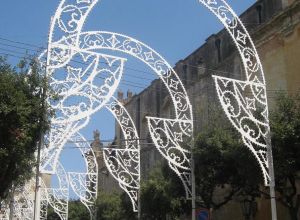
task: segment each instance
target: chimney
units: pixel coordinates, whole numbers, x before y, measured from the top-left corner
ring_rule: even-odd
[[[98,129],[94,131],[93,130],[94,139],[95,141],[99,141],[100,143],[100,133]]]
[[[127,98],[128,100],[132,98],[133,94],[129,89],[127,92]]]
[[[124,97],[124,95],[122,91],[118,91],[118,99],[121,103],[124,99],[123,95]]]

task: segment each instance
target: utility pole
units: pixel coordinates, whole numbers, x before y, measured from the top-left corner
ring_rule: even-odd
[[[192,220],[196,220],[196,195],[195,178],[195,173],[194,156],[193,152],[194,148],[194,138],[192,139],[191,150],[191,177],[192,193]]]
[[[15,187],[16,186],[12,185],[11,195],[9,207],[10,212],[9,213],[9,220],[13,220],[14,212],[14,201],[15,203],[14,199]]]
[[[43,114],[42,117],[40,121],[40,132],[39,136],[40,140],[39,139],[37,150],[38,148],[37,155],[36,173],[35,188],[34,209],[34,213],[33,219],[35,220],[39,220],[40,218],[40,175],[40,165],[41,149],[43,145],[44,134],[43,133],[43,126],[45,122],[45,117]],[[46,90],[44,85],[43,84],[42,98],[42,107],[41,105],[42,112],[43,112],[45,108],[45,104]],[[42,83],[44,84],[45,82]]]
[[[40,177],[41,179],[40,172],[40,163],[41,151],[42,147],[44,144],[44,138],[43,127],[46,120],[45,117],[47,116],[44,114],[42,114],[40,122],[40,132],[39,137],[40,139],[38,143],[37,154],[36,176],[35,187],[35,194],[34,207],[33,220],[39,220],[40,218]],[[42,112],[44,112],[46,103],[46,90],[47,86],[46,84],[47,82],[48,70],[50,59],[49,60],[50,54],[50,31],[48,34],[48,42],[46,56],[46,61],[44,77],[43,81],[42,96],[42,102],[41,106]],[[51,18],[50,27],[53,21],[53,17],[51,17]]]
[[[271,208],[272,220],[277,220],[277,214],[276,203],[275,186],[275,179],[273,162],[272,149],[271,140],[270,127],[267,136],[267,149],[268,163],[269,169],[270,187],[270,192]]]
[[[140,145],[138,145],[139,147],[138,151],[139,157],[139,182],[138,197],[138,220],[141,220],[141,149]],[[139,140],[137,140],[138,142],[139,144]]]
[[[40,163],[40,153],[42,144],[41,137],[40,140],[38,144],[38,151],[37,158],[36,173],[35,190],[34,207],[34,213],[33,219],[35,220],[39,220],[40,218],[40,180],[39,182],[40,177],[40,173],[39,169]]]
[[[139,186],[138,199],[138,220],[141,220],[141,208],[140,197],[140,193],[141,191]]]

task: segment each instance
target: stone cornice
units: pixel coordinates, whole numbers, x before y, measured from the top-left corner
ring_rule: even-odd
[[[262,24],[251,32],[250,33],[255,43],[256,47],[260,47],[268,41],[279,35],[282,36],[287,36],[293,32],[296,25],[297,26],[300,22],[300,1],[297,1],[292,4],[279,13],[274,16],[274,17],[264,24]]]

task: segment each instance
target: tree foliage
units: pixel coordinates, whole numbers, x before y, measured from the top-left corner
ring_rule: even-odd
[[[123,216],[122,202],[120,194],[115,192],[108,193],[106,192],[100,191],[98,195],[97,204],[96,202],[97,215],[97,219],[106,220],[112,220],[110,219],[119,220],[124,219]]]
[[[185,193],[180,181],[176,175],[171,171],[166,163],[162,163],[150,173],[149,178],[142,183],[141,190],[141,201],[142,219],[165,219],[167,215],[172,219],[179,219],[183,215],[190,212],[190,201],[186,201],[185,197]]]
[[[196,187],[197,195],[201,197],[203,204],[200,204],[209,209],[218,209],[233,199],[237,194],[250,196],[253,198],[259,196],[259,185],[261,182],[261,172],[254,157],[242,142],[238,134],[222,116],[222,112],[218,111],[211,111],[210,120],[215,123],[208,124],[204,130],[199,133],[195,143],[194,152],[195,165]]]
[[[40,91],[44,84],[44,80],[39,74],[39,69],[35,62],[27,63],[23,60],[17,67],[13,67],[8,64],[5,58],[0,57],[0,184],[0,199],[6,198],[9,189],[13,184],[18,185],[30,176],[33,167],[35,163],[34,153],[38,142],[41,130],[47,130],[47,123],[40,124],[41,119],[47,112],[46,108],[41,108],[42,99]],[[32,74],[26,74],[28,68],[32,68]]]
[[[262,173],[255,158],[243,143],[238,133],[234,130],[229,122],[223,116],[222,111],[216,110],[210,112],[210,116],[208,121],[214,122],[209,124],[197,136],[194,148],[196,187],[197,195],[201,197],[198,206],[202,206],[214,210],[219,208],[226,204],[237,196],[251,197],[253,199],[262,195],[268,195],[265,190],[261,191],[263,184]],[[300,200],[296,185],[299,180],[300,160],[300,94],[292,96],[282,93],[276,98],[276,106],[273,110],[270,116],[274,162],[276,182],[277,200],[281,202],[289,209],[291,216],[291,220],[297,220],[297,213],[299,210]],[[190,201],[185,199],[185,193],[179,178],[171,171],[166,163],[163,162],[150,173],[148,178],[141,183],[141,207],[142,219],[166,219],[166,215],[171,219],[182,219],[183,215],[189,216],[191,211]],[[132,212],[132,208],[130,200],[126,194],[110,193],[100,192],[97,202],[97,219],[132,220],[137,218],[137,214]],[[74,208],[71,208],[70,213],[77,213],[74,215],[84,216],[82,209],[77,207],[74,202]],[[83,217],[77,219],[86,219]]]
[[[75,220],[90,220],[90,216],[89,212],[85,206],[78,200],[70,200],[68,206],[69,210],[68,211],[68,219]],[[47,214],[47,219],[50,220],[60,220],[60,219],[59,215],[55,213],[53,208],[49,206]]]
[[[276,106],[271,114],[271,126],[274,164],[276,187],[276,191],[279,192],[279,196],[278,200],[289,209],[292,220],[296,220],[300,205],[300,192],[298,191],[296,186],[300,179],[299,170],[300,172],[300,93],[293,95],[289,95],[281,92],[276,99]]]
[[[210,208],[217,209],[233,199],[234,196],[239,195],[251,196],[253,198],[263,195],[269,197],[267,190],[263,190],[262,175],[257,162],[254,157],[242,142],[239,134],[233,129],[228,121],[220,116],[219,113],[213,112],[211,118],[207,121],[213,121],[214,123],[208,125],[197,137],[194,151],[195,159],[195,167],[197,194],[201,196],[205,207]],[[300,92],[296,95],[291,95],[284,93],[279,93],[275,101],[273,110],[270,115],[270,121],[275,175],[276,183],[277,199],[289,209],[292,220],[296,220],[300,205],[300,196],[297,190],[297,183],[300,179],[300,110]],[[220,189],[222,189],[223,194],[220,194]]]

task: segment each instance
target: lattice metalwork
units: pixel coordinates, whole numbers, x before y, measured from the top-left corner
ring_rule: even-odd
[[[34,205],[34,197],[35,187],[35,183],[33,179],[32,179],[23,186],[16,188],[15,192],[13,208],[14,210],[13,214],[14,218],[18,219],[19,220],[31,220],[33,219]]]
[[[126,53],[142,61],[154,71],[161,79],[168,90],[174,105],[176,117],[175,119],[170,119],[147,117],[149,129],[152,139],[155,140],[155,129],[162,130],[166,129],[162,122],[157,128],[158,124],[152,122],[159,120],[166,122],[167,120],[171,123],[176,123],[180,126],[173,126],[173,132],[181,136],[184,141],[189,143],[192,140],[193,126],[192,107],[189,100],[188,96],[180,79],[176,73],[167,62],[166,60],[161,57],[158,53],[148,46],[137,40],[121,34],[110,32],[95,31],[93,32],[85,32],[80,35],[79,42],[79,47],[85,51],[93,51],[106,49]],[[176,144],[175,146],[169,145],[165,146],[162,142],[154,141],[161,154],[169,161],[170,167],[175,171],[183,182],[186,190],[186,194],[189,199],[191,196],[191,181],[189,177],[191,176],[190,151],[190,146],[181,146],[183,141],[179,142],[175,140]],[[172,162],[173,160],[167,152],[169,152],[169,148],[172,149],[176,148],[178,152],[182,152],[176,156],[185,161],[185,168],[177,167],[178,164]],[[172,157],[175,154],[173,149]],[[168,134],[168,129],[164,131]],[[160,150],[163,148],[167,150]],[[171,139],[173,136],[169,136]]]
[[[163,156],[168,160],[170,168],[179,176],[185,186],[187,198],[190,198],[192,194],[191,187],[191,175],[190,166],[191,168],[190,159],[191,157],[190,146],[186,144],[184,137],[188,137],[192,135],[192,122],[188,122],[185,120],[182,121],[177,119],[173,120],[168,119],[150,118],[149,123],[149,128],[153,141]]]
[[[161,79],[169,91],[175,110],[175,118],[170,119],[162,118],[148,117],[148,125],[151,136],[158,150],[168,161],[170,166],[178,175],[185,186],[187,197],[191,197],[191,158],[190,147],[183,143],[189,143],[193,135],[193,122],[192,107],[184,87],[178,76],[168,63],[155,51],[141,42],[127,36],[115,33],[98,31],[92,32],[82,32],[83,25],[89,13],[98,0],[62,0],[52,20],[50,31],[47,68],[47,74],[50,78],[50,86],[56,91],[61,98],[58,102],[52,100],[48,101],[56,111],[56,116],[52,121],[51,133],[47,136],[48,147],[43,153],[43,171],[55,173],[56,166],[61,151],[66,142],[78,135],[80,130],[87,125],[92,114],[104,107],[112,96],[120,82],[122,76],[125,59],[96,52],[98,50],[106,49],[126,53],[140,60],[150,67]],[[269,178],[266,151],[266,138],[269,133],[268,116],[265,83],[261,65],[254,46],[246,30],[236,15],[224,0],[198,0],[211,10],[223,23],[233,38],[242,58],[245,68],[246,82],[215,76],[218,96],[227,115],[233,124],[242,135],[245,143],[253,152],[261,165],[267,185]],[[96,174],[87,162],[88,169],[87,173],[70,173],[69,175],[72,187],[92,213],[90,205],[95,198],[94,185],[97,181]],[[105,149],[105,154],[106,161],[112,160],[116,161],[107,163],[110,170],[116,178],[117,172],[113,165],[126,165],[126,158],[131,157],[133,152],[132,162],[137,159],[135,149]],[[84,66],[70,63],[74,57],[89,65]],[[104,76],[101,82],[95,80],[100,74]],[[253,95],[245,96],[245,93],[250,91]],[[127,180],[124,176],[116,179]],[[136,198],[136,194],[132,193],[131,198]],[[130,142],[127,146],[134,146]],[[133,192],[127,190],[128,195]]]
[[[48,206],[48,201],[47,188],[46,190],[43,186],[41,189],[40,207],[40,220],[47,220]]]
[[[270,181],[269,170],[268,151],[271,152],[271,145],[268,146],[267,142],[270,137],[270,132],[268,114],[268,107],[266,89],[266,85],[262,66],[259,57],[252,40],[246,29],[236,14],[224,0],[199,0],[199,2],[203,4],[211,11],[212,11],[223,24],[232,38],[238,50],[243,63],[246,76],[244,81],[218,76],[214,76],[214,79],[219,99],[226,114],[230,121],[242,136],[243,141],[255,156],[262,169],[265,185],[269,185]]]
[[[94,49],[107,49],[115,51],[121,51],[139,59],[151,68],[162,79],[170,94],[174,104],[176,115],[176,119],[170,119],[148,118],[149,126],[156,126],[151,120],[180,120],[177,133],[181,133],[184,139],[192,138],[192,109],[186,92],[178,76],[167,62],[155,51],[141,42],[127,36],[108,32],[87,32],[82,34],[81,29],[90,11],[97,1],[84,1],[62,0],[52,20],[50,31],[49,44],[49,49],[47,55],[47,74],[50,78],[50,86],[57,92],[61,99],[57,102],[50,100],[48,101],[56,111],[56,116],[52,121],[51,133],[48,136],[49,147],[43,153],[43,162],[42,167],[44,172],[54,172],[61,150],[65,144],[70,139],[88,124],[90,116],[105,105],[116,89],[120,81],[123,71],[124,59],[107,55],[98,52]],[[76,187],[80,190],[86,188],[84,184],[86,177],[82,174],[70,174],[71,186]],[[177,168],[177,164],[172,163],[171,167],[180,177],[186,184],[186,174],[191,173],[190,168],[190,163],[187,163],[185,172],[181,174],[181,169]],[[109,67],[101,69],[109,72],[108,76],[104,78],[102,83],[94,84],[96,76],[102,73],[100,66],[103,62]],[[79,65],[75,65],[70,62],[75,58],[80,59],[83,63],[87,63],[88,67],[83,68]],[[177,149],[184,153],[189,151],[188,148],[183,149],[177,141]],[[173,161],[165,151],[161,151],[166,159]],[[155,142],[160,150],[162,146],[160,142]],[[190,154],[188,153],[184,157],[189,160]],[[131,148],[127,155],[129,157],[132,153]],[[184,185],[190,188],[190,183]],[[191,189],[186,188],[187,193]],[[155,130],[151,128],[150,132]],[[82,193],[79,193],[83,199]],[[104,59],[101,63],[100,59]]]
[[[125,140],[125,148],[104,148],[103,156],[107,167],[109,171],[112,175],[118,182],[120,187],[128,194],[131,200],[133,206],[133,210],[137,212],[138,210],[138,196],[140,185],[140,146],[138,133],[135,126],[133,121],[129,114],[122,104],[117,99],[113,98],[112,102],[106,105],[107,109],[113,114],[121,128]]]
[[[64,168],[61,163],[58,162],[57,165],[55,174],[58,180],[58,187],[56,188],[49,188],[45,187],[41,189],[41,213],[42,215],[47,214],[46,210],[44,209],[46,205],[50,205],[53,209],[55,213],[57,213],[61,220],[67,220],[68,218],[68,209],[69,191],[69,187],[68,176]]]
[[[73,190],[80,199],[80,200],[88,209],[92,218],[94,217],[95,213],[94,205],[97,198],[98,176],[98,166],[96,158],[94,153],[91,147],[84,137],[79,133],[78,133],[70,138],[70,142],[73,142],[80,151],[85,160],[87,171],[84,173],[80,173],[70,172],[68,173],[70,186],[71,186]]]
[[[65,78],[61,79],[54,78],[55,74],[50,77],[50,85],[54,91],[58,91],[58,95],[62,98],[57,102],[49,100],[49,102],[56,113],[56,117],[51,120],[51,130],[48,139],[49,145],[46,152],[42,155],[44,156],[42,167],[46,171],[52,168],[55,170],[56,163],[63,147],[70,138],[74,134],[83,128],[88,124],[91,115],[102,108],[103,106],[113,94],[119,84],[123,70],[124,59],[109,56],[100,54],[83,53],[89,56],[85,62],[92,63],[85,69],[69,65],[67,68],[67,73]],[[84,60],[81,53],[80,51],[79,56]]]
[[[0,208],[0,220],[9,220],[10,208],[8,204],[4,201],[2,201],[0,205],[1,205]]]

